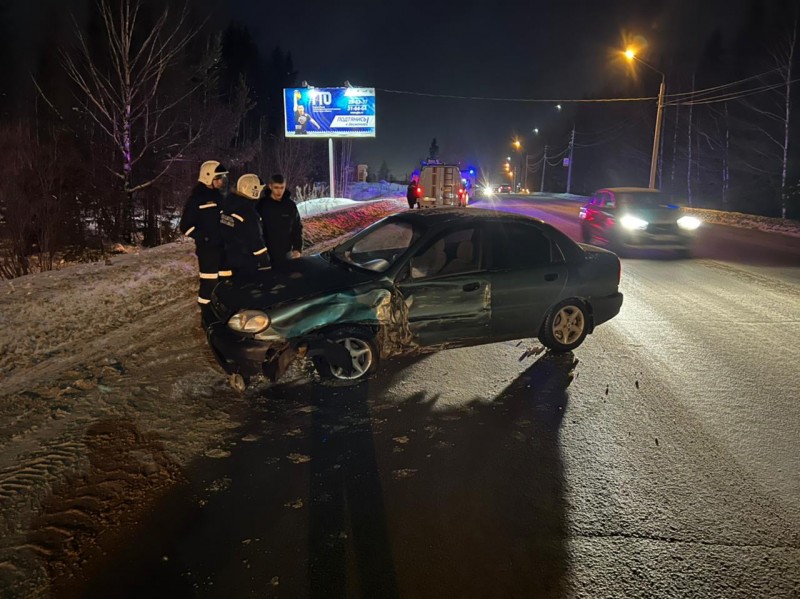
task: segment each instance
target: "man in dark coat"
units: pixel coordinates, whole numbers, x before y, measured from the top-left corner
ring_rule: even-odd
[[[227,201],[223,210],[219,217],[221,232],[225,247],[225,254],[235,278],[246,278],[255,276],[259,270],[268,268],[270,264],[268,252],[263,240],[260,218],[256,210],[257,201],[261,198],[265,186],[259,176],[254,174],[245,174],[238,179],[235,192]]]
[[[201,166],[198,181],[184,207],[179,226],[181,232],[195,241],[195,251],[198,260],[199,280],[199,287],[197,300],[202,312],[208,312],[211,299],[211,293],[218,280],[221,271],[225,272],[222,241],[220,233],[220,210],[224,198],[223,193],[227,180],[228,170],[217,161],[206,161]]]
[[[303,227],[297,207],[286,188],[286,183],[283,175],[277,174],[271,177],[269,183],[269,192],[259,201],[258,212],[261,218],[265,243],[268,249],[271,263],[278,267],[287,264],[289,260],[300,257],[303,246]]]
[[[418,186],[416,181],[412,180],[409,185],[407,189],[407,198],[409,209],[413,209],[417,203],[418,199]]]

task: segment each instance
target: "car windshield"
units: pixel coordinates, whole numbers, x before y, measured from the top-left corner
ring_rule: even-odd
[[[398,260],[422,235],[422,228],[418,225],[413,225],[409,222],[393,220],[395,221],[383,221],[374,225],[346,242],[333,249],[333,256],[340,261],[361,268],[378,272],[383,272]]]
[[[657,192],[624,192],[615,194],[618,207],[629,208],[633,209],[638,208],[647,208],[672,207],[672,199],[668,194]]]

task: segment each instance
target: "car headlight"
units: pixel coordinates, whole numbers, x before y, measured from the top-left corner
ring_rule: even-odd
[[[630,215],[625,215],[620,218],[620,224],[625,228],[631,230],[643,230],[647,228],[648,222],[640,218]]]
[[[677,223],[680,228],[687,230],[695,230],[702,224],[701,220],[695,217],[691,216],[683,216],[677,220]]]
[[[237,332],[257,334],[265,330],[270,325],[270,318],[263,312],[256,310],[242,310],[233,315],[228,322],[228,327]]]

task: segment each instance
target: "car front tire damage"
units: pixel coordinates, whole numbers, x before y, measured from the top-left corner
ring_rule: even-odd
[[[373,375],[379,366],[379,349],[373,333],[366,328],[358,327],[340,327],[324,333],[326,341],[336,344],[345,350],[346,354],[340,350],[336,352],[327,352],[321,355],[317,355],[312,358],[315,367],[321,379],[325,382],[334,382],[338,384],[357,384]]]

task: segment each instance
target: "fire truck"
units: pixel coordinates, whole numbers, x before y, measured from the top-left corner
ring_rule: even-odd
[[[427,161],[422,167],[419,178],[420,196],[418,202],[420,208],[443,206],[466,206],[469,200],[468,193],[463,183],[461,171],[459,165],[431,161]]]

